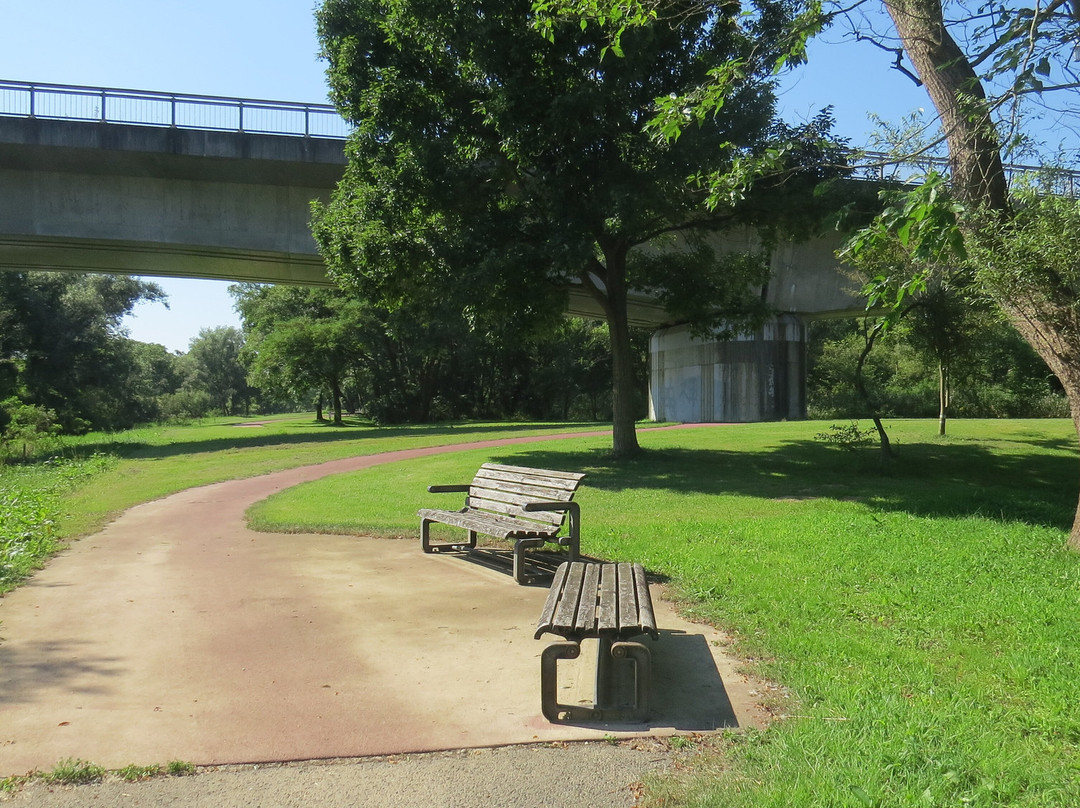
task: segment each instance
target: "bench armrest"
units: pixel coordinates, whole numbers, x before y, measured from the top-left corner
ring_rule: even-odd
[[[523,505],[522,509],[527,512],[540,511],[561,511],[580,512],[579,504],[575,502],[530,502]]]
[[[429,493],[467,493],[470,489],[470,485],[466,484],[459,484],[455,485],[430,485],[427,489]]]
[[[569,537],[576,542],[580,539],[580,508],[577,502],[570,501],[568,502],[530,502],[523,505],[522,509],[527,512],[538,511],[568,511],[568,527]]]

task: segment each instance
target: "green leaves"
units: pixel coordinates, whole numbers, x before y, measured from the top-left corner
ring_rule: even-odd
[[[895,315],[906,303],[907,298],[926,291],[929,279],[944,266],[962,263],[968,257],[960,222],[966,208],[949,197],[945,177],[932,172],[921,185],[903,194],[882,193],[889,204],[870,226],[857,233],[840,252],[840,258],[862,268],[871,276],[861,292],[867,297],[867,308],[887,308]]]
[[[948,193],[945,177],[933,171],[919,186],[888,205],[882,215],[882,223],[887,230],[894,232],[902,245],[909,250],[916,261],[946,261],[952,258],[966,259],[966,251],[958,219],[965,209],[963,205],[952,200]]]

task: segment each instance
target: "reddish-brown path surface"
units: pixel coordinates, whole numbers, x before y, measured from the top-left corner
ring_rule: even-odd
[[[654,646],[654,718],[647,726],[573,726],[548,724],[539,711],[539,655],[546,642],[531,637],[547,590],[515,584],[508,574],[453,555],[425,556],[416,542],[351,536],[258,534],[245,528],[244,512],[250,505],[279,490],[323,476],[431,454],[521,443],[510,439],[358,457],[196,488],[132,508],[100,532],[76,542],[23,587],[0,599],[0,776],[50,769],[60,759],[81,758],[109,768],[181,760],[204,764],[322,759],[653,733],[704,731],[762,721],[752,686],[723,652],[725,637],[708,627],[686,622],[653,590],[662,637]],[[584,656],[566,667],[561,702],[586,692],[590,672]]]

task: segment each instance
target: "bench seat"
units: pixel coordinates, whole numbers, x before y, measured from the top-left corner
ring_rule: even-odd
[[[513,577],[520,584],[530,580],[525,571],[525,551],[550,542],[569,549],[569,560],[576,561],[580,551],[580,509],[572,499],[585,474],[485,462],[469,485],[433,485],[428,487],[430,493],[466,493],[465,506],[458,510],[420,509],[422,550],[426,553],[470,550],[476,547],[478,534],[514,542],[513,561]],[[432,543],[429,526],[436,523],[462,528],[468,532],[468,541],[455,543]],[[560,535],[565,525],[567,535]]]
[[[417,512],[421,518],[460,528],[506,540],[518,538],[539,538],[548,539],[556,536],[559,531],[559,525],[548,528],[536,523],[524,522],[513,517],[482,513],[474,510],[456,511],[449,511],[433,509],[423,509]]]
[[[655,640],[659,637],[647,579],[642,565],[625,563],[565,562],[557,570],[534,635],[537,640],[549,632],[565,640],[547,645],[541,656],[541,710],[549,721],[576,720],[646,721],[649,714],[649,694],[651,687],[651,653],[645,645],[628,640],[646,633]],[[590,638],[598,639],[595,707],[558,705],[557,665],[559,659],[576,659],[580,654],[580,641]],[[632,702],[629,706],[615,702],[620,676],[625,679],[633,673]]]

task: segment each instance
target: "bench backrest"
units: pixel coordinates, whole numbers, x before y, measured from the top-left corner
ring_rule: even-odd
[[[556,527],[563,522],[565,511],[523,511],[523,505],[532,502],[570,502],[585,474],[490,463],[484,463],[471,483],[467,503],[470,508],[509,516]]]

